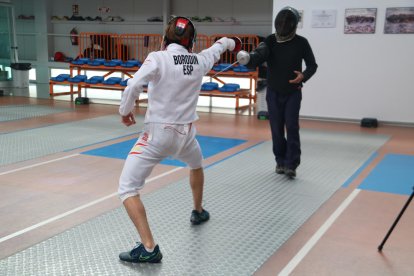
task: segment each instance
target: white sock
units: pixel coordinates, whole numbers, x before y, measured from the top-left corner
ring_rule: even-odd
[[[150,249],[144,246],[145,250],[149,253],[152,253],[154,251],[155,247],[154,247]]]

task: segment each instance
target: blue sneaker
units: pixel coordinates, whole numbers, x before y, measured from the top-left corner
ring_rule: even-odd
[[[139,242],[138,241],[136,245],[131,251],[127,252],[123,252],[119,254],[119,256],[120,260],[128,262],[137,263],[146,263],[144,262],[153,263],[159,263],[163,257],[158,245],[156,245],[153,251],[154,252],[148,252],[145,248],[143,244]]]
[[[190,220],[193,225],[197,225],[209,220],[209,212],[203,209],[202,212],[197,212],[199,211],[195,210],[192,211]]]

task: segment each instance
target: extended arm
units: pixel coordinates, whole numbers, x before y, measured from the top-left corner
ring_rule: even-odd
[[[269,54],[269,50],[267,44],[263,42],[261,42],[254,50],[249,53],[245,51],[240,51],[237,55],[237,59],[240,64],[245,65],[250,68],[254,68],[260,65],[267,60]]]
[[[220,58],[221,54],[222,54],[227,50],[231,51],[236,50],[237,46],[235,40],[231,38],[223,37],[218,40],[210,47],[200,52],[200,55],[204,57],[205,62],[204,65],[205,63],[204,71],[205,69],[205,74],[207,74],[213,66]]]

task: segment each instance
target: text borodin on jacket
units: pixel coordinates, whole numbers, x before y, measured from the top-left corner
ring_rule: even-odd
[[[198,56],[192,55],[175,55],[173,56],[175,65],[182,64],[199,64],[197,57]]]

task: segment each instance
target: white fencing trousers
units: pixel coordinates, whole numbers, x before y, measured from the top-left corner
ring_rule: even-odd
[[[182,124],[178,125],[174,124],[146,123],[144,127],[143,131],[135,144],[129,153],[124,165],[120,178],[118,193],[121,200],[123,201],[128,198],[139,194],[139,190],[143,188],[146,179],[151,173],[153,168],[166,157],[171,156],[187,164],[192,169],[197,169],[202,167],[202,153],[198,142],[195,137],[197,133],[193,124]]]

